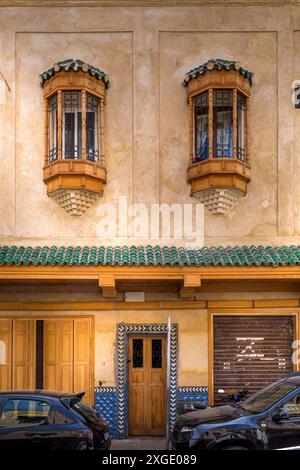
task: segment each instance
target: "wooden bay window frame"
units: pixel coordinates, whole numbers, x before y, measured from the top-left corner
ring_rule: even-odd
[[[69,191],[80,190],[82,196],[83,192],[101,196],[103,192],[103,186],[106,182],[106,172],[104,160],[105,154],[104,148],[105,142],[105,118],[104,107],[106,103],[106,89],[107,85],[103,80],[89,74],[83,66],[81,70],[71,71],[60,70],[45,80],[43,84],[44,99],[45,139],[44,176],[44,181],[47,186],[47,192],[50,197],[57,197],[59,190]],[[74,156],[69,150],[69,155],[66,155],[65,138],[65,131],[63,123],[66,114],[64,100],[68,92],[78,92],[80,97],[80,111],[76,111],[76,104],[73,112],[81,115],[81,139],[77,138],[77,144],[74,140],[73,150]],[[50,100],[53,96],[57,96],[57,152],[55,158],[51,159],[49,140],[50,136],[49,123],[49,108]],[[94,123],[93,132],[97,134],[90,140],[96,148],[87,149],[87,104],[89,96],[97,100],[98,105],[95,109],[95,102],[92,101],[92,109],[88,112],[93,113],[97,112],[97,117],[88,121]],[[75,145],[80,146],[77,150]]]
[[[216,88],[210,88],[199,93],[194,96],[188,96],[189,116],[189,164],[199,163],[196,160],[196,131],[197,131],[195,123],[195,99],[208,91],[208,127],[209,149],[208,159],[219,158],[227,158],[238,159],[238,119],[238,96],[240,95],[246,98],[244,132],[244,145],[245,161],[249,162],[248,141],[248,125],[247,121],[248,117],[249,97],[236,88],[214,87]],[[229,91],[232,92],[232,134],[233,132],[232,147],[233,151],[232,156],[217,157],[215,145],[214,143],[217,130],[214,109],[214,104],[215,92],[219,90]],[[248,159],[246,159],[246,155],[248,155]]]
[[[78,91],[81,95],[81,149],[80,156],[74,156],[74,159],[78,159],[87,160],[87,147],[86,149],[87,141],[87,96],[88,94],[98,99],[98,108],[97,117],[98,127],[94,130],[97,134],[95,141],[97,142],[98,149],[99,161],[94,161],[94,163],[98,163],[104,165],[104,128],[105,130],[104,121],[104,108],[105,100],[97,95],[80,89],[73,88],[66,90],[59,90],[55,93],[44,98],[45,131],[45,166],[51,163],[49,159],[49,117],[48,119],[49,111],[49,101],[55,94],[57,97],[57,138],[58,144],[57,159],[69,159],[65,156],[63,141],[64,143],[63,130],[64,129],[63,120],[65,110],[63,104],[63,93],[66,92]]]
[[[251,83],[248,79],[240,74],[238,70],[217,70],[213,69],[194,77],[187,81],[187,97],[189,113],[189,154],[188,181],[191,185],[191,194],[205,199],[211,190],[229,190],[234,195],[245,195],[247,191],[247,185],[251,178],[251,171],[249,159],[249,127],[248,123],[250,91]],[[214,104],[216,92],[224,90],[231,91],[231,105],[232,135],[229,147],[226,151],[227,155],[218,155],[215,146],[216,137]],[[198,158],[196,152],[196,128],[195,99],[204,93],[208,93],[208,157]],[[238,148],[238,132],[239,120],[238,111],[239,96],[243,96],[245,101],[244,116],[244,148],[242,154]]]

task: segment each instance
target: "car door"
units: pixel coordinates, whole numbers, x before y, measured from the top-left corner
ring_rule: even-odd
[[[268,416],[267,425],[267,431],[269,439],[269,445],[271,449],[287,449],[297,447],[300,449],[300,392],[298,389],[298,393],[282,404]]]
[[[49,426],[48,416],[51,410],[51,405],[46,399],[37,399],[21,396],[10,396],[3,402],[0,418],[0,448],[7,450],[35,450],[48,449],[51,438],[51,426]]]

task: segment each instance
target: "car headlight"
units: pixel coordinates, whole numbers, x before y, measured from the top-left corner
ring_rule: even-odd
[[[195,428],[191,427],[184,427],[180,429],[178,433],[178,441],[180,442],[184,441],[188,441],[191,439],[193,432],[194,434]]]

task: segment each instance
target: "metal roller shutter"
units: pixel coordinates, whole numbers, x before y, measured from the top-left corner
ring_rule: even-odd
[[[249,381],[249,394],[253,393],[259,389],[283,377],[293,370],[292,357],[292,343],[294,339],[294,318],[290,316],[214,316],[214,390],[215,404],[219,403],[217,389],[241,388]]]

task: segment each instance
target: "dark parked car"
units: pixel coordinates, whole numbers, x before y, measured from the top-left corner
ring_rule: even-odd
[[[108,426],[97,412],[90,406],[82,401],[85,392],[70,394],[65,393],[35,390],[36,391],[16,391],[0,392],[0,450],[16,450],[20,449],[29,450],[108,450],[111,444]]]
[[[174,449],[243,450],[270,449],[283,449],[300,448],[300,374],[294,374],[268,386],[254,394],[244,401],[238,404],[218,406],[188,413],[179,416],[176,420],[172,437],[172,445]]]

